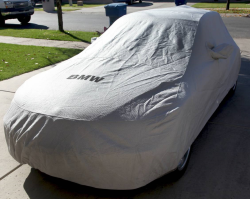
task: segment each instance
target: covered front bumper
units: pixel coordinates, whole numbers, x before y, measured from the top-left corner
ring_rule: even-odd
[[[145,185],[159,177],[176,168],[178,162],[176,158],[176,149],[173,145],[173,135],[169,132],[165,131],[165,135],[161,134],[157,134],[154,130],[156,127],[147,123],[118,121],[97,121],[89,122],[72,120],[35,113],[22,109],[13,101],[10,108],[4,119],[4,128],[9,151],[12,156],[19,162],[23,164],[29,164],[31,167],[36,168],[47,174],[84,185],[98,188],[123,190],[128,189],[134,189]]]

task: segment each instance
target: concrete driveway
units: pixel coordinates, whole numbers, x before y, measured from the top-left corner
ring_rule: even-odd
[[[15,198],[22,199],[26,198],[37,199],[57,199],[86,198],[90,199],[95,198],[149,198],[194,199],[198,198],[207,199],[234,199],[247,199],[250,195],[250,163],[249,159],[250,149],[250,94],[249,90],[250,86],[250,39],[235,39],[242,52],[242,64],[238,80],[238,86],[234,96],[226,100],[218,109],[206,125],[196,140],[193,145],[191,158],[188,169],[183,177],[177,181],[173,181],[169,174],[157,180],[142,188],[131,191],[110,191],[91,188],[66,181],[49,176],[41,172],[26,165],[20,165],[9,155],[4,135],[2,118],[7,110],[16,90],[25,80],[34,75],[49,69],[54,66],[48,67],[0,82],[0,151],[0,199]]]

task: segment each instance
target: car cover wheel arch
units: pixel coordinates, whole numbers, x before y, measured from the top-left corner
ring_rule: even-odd
[[[234,95],[235,92],[237,87],[237,81],[236,81],[232,88],[229,90],[228,95],[230,96]]]
[[[177,167],[177,171],[183,171],[187,165],[189,157],[190,157],[190,151],[191,147],[190,146],[184,155],[179,162],[178,166]]]
[[[237,85],[237,80],[236,83],[233,85],[232,90],[234,92],[235,92]]]

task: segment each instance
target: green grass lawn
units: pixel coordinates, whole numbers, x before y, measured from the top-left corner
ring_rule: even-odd
[[[22,45],[6,44],[0,43],[0,52],[1,56],[0,61],[0,81],[22,74],[28,72],[50,65],[54,64],[59,62],[70,58],[83,51],[78,49],[55,48],[49,47],[27,46]]]
[[[192,6],[192,7],[199,8],[226,8],[226,3],[197,3]],[[241,2],[243,3],[230,3],[230,8],[250,8],[250,2],[243,2],[245,3]]]
[[[68,4],[63,4],[62,7],[62,11],[70,11],[79,10],[83,8],[88,8],[100,6],[107,5],[105,4],[83,4],[83,6],[77,6],[77,4],[72,4],[72,6],[71,6]],[[35,11],[43,11],[43,8],[41,7],[36,6],[35,9]],[[57,10],[57,8],[55,5],[55,10]]]
[[[78,41],[91,42],[91,38],[94,37],[98,36],[98,34],[94,32],[71,31],[59,32],[61,31],[53,30],[33,29],[18,29],[6,28],[2,27],[4,28],[0,28],[0,35],[3,36],[21,37],[26,38],[45,39],[53,40],[70,41]]]

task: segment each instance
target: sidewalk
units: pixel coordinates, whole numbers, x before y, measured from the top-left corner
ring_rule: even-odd
[[[84,49],[90,45],[89,43],[84,42],[66,41],[49,40],[41,39],[23,38],[14,37],[4,36],[0,36],[0,43],[16,44],[23,45],[41,46],[50,47],[70,48],[79,49]]]

